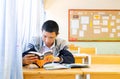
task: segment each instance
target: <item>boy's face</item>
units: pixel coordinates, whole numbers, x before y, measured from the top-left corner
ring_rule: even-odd
[[[46,45],[46,46],[51,47],[53,44],[57,36],[55,32],[48,32],[44,30],[42,32],[42,39]]]

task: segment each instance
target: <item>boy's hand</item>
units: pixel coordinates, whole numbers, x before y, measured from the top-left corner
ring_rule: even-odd
[[[49,56],[45,56],[44,60],[46,63],[49,62],[59,62],[60,60],[60,58],[59,57],[55,57],[52,55],[47,55]]]
[[[58,57],[54,57],[54,62],[60,62],[60,58]]]
[[[29,54],[25,55],[22,59],[23,64],[29,64],[34,63],[38,60],[38,56],[35,56],[35,54]]]
[[[46,55],[44,58],[44,62],[46,63],[51,62],[54,60],[54,56],[52,55]]]

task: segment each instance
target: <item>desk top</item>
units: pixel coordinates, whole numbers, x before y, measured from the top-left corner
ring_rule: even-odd
[[[46,70],[42,68],[36,69],[29,69],[23,68],[23,74],[26,75],[24,74],[28,75],[41,74],[46,74],[44,75],[50,74],[48,75],[62,74],[74,74],[72,75],[78,74],[82,74],[80,75],[85,74],[119,74],[120,76],[120,65],[116,64],[110,64],[112,65],[108,64],[110,65],[102,64],[92,64],[92,66],[91,64],[89,68],[78,68],[66,69],[52,70]]]
[[[112,65],[108,64],[110,65],[102,64],[93,64],[88,68],[84,68],[80,69],[82,70],[84,74],[119,74],[120,76],[120,65],[116,64],[110,64]]]
[[[80,68],[66,69],[52,70],[46,70],[42,68],[36,69],[29,69],[23,68],[23,74],[30,74],[28,75],[32,74],[30,75],[34,74],[32,75],[37,74],[46,74],[44,75],[50,74],[48,75],[52,74],[50,75],[61,74],[74,74],[72,75],[79,74],[83,74],[83,73]]]

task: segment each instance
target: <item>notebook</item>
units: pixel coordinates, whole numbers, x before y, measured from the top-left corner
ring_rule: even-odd
[[[75,64],[77,63],[69,64],[65,64],[53,63],[50,63],[46,64],[42,67],[48,70],[61,69],[76,68],[86,68],[90,66],[87,64]]]

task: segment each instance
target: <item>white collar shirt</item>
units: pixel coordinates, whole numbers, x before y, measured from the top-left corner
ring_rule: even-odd
[[[43,45],[40,51],[41,54],[45,54],[43,53],[50,50],[54,51],[55,49],[55,41],[52,46],[50,48],[45,45],[47,44],[43,43]]]

